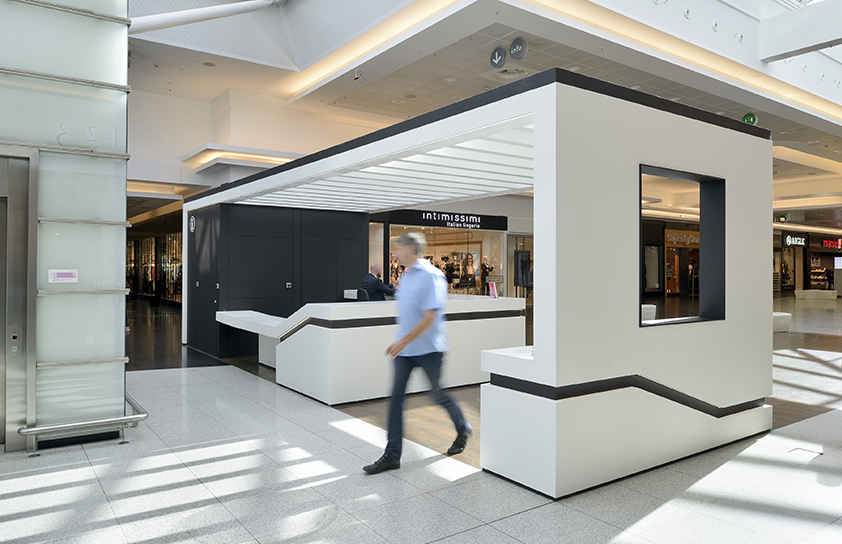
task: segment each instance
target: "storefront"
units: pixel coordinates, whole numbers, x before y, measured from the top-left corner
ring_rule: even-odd
[[[807,246],[807,234],[781,231],[774,233],[773,292],[782,292],[793,291],[805,282],[804,251]]]
[[[641,258],[643,296],[664,295],[681,295],[698,296],[699,292],[700,263],[699,252],[700,236],[698,224],[644,220],[642,224],[642,253]]]
[[[842,254],[842,238],[810,233],[808,237],[809,242],[807,255],[805,259],[805,268],[809,266],[809,279],[805,278],[805,289],[831,290],[835,288],[834,271],[838,268],[842,268],[841,260]]]
[[[443,272],[448,279],[449,293],[479,295],[490,294],[489,284],[493,284],[499,296],[506,296],[506,234],[508,223],[507,217],[418,210],[401,210],[371,215],[369,243],[369,261],[383,263],[385,283],[399,284],[403,269],[395,255],[395,240],[404,233],[421,232],[427,240],[427,249],[425,257]]]
[[[132,298],[140,297],[154,302],[163,301],[180,304],[182,299],[182,233],[178,232],[165,235],[129,241],[127,242],[126,285]]]

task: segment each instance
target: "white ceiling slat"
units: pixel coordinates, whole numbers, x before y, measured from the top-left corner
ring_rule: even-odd
[[[526,178],[530,180],[534,177],[534,171],[531,169],[518,167],[499,165],[494,165],[472,161],[447,157],[425,154],[404,158],[403,161],[408,162],[446,166],[472,172],[497,172]]]
[[[419,190],[414,187],[410,188],[404,187],[397,188],[393,185],[390,186],[385,184],[378,186],[374,183],[352,183],[330,180],[323,180],[312,185],[322,187],[331,187],[345,191],[352,187],[354,192],[358,192],[369,195],[375,194],[379,195],[384,192],[384,187],[389,192],[396,191],[400,194],[422,198],[452,195],[457,196],[468,196],[456,191],[446,191],[448,192],[430,190],[426,191]]]
[[[532,183],[532,176],[522,176],[524,175],[513,176],[498,172],[492,171],[470,171],[444,166],[428,164],[423,165],[407,161],[394,161],[380,166],[384,168],[393,168],[398,171],[408,171],[424,173],[432,173],[443,174],[455,177],[462,177],[468,180],[479,180],[484,181],[491,180],[504,181],[516,183]]]
[[[532,159],[534,157],[533,148],[528,148],[524,146],[508,144],[497,142],[493,142],[489,140],[474,140],[455,144],[456,148],[457,147],[483,151],[490,153],[515,157]]]
[[[450,147],[428,151],[428,154],[444,156],[479,162],[478,163],[516,166],[533,169],[533,161],[531,158],[527,159],[508,157],[480,151]]]
[[[371,197],[365,198],[342,198],[334,197],[321,193],[292,193],[281,198],[285,199],[318,202],[324,202],[336,204],[340,204],[354,206],[368,206],[372,201]],[[410,199],[389,199],[383,201],[391,205],[403,205],[413,200]]]
[[[514,144],[532,148],[534,145],[534,133],[530,131],[511,130],[503,133],[491,135],[486,138],[491,141]]]
[[[283,192],[289,195],[301,195],[314,196],[334,200],[361,202],[366,202],[371,200],[372,196],[370,192],[358,191],[346,191],[340,192],[329,188],[307,187],[299,187]],[[403,202],[414,197],[410,195],[400,198],[400,193],[394,192],[386,194],[379,194],[375,197],[384,201],[388,201]]]
[[[423,179],[441,181],[447,181],[455,183],[463,183],[466,185],[487,190],[503,187],[509,188],[526,187],[531,187],[533,184],[510,182],[494,181],[490,180],[482,182],[478,180],[469,181],[461,177],[442,174],[434,174],[418,173],[418,175],[411,171],[402,171],[398,174],[396,170],[379,167],[370,167],[364,170],[367,173],[391,175],[396,178],[403,178],[403,181],[411,183],[419,179]]]
[[[409,180],[406,178],[401,178],[397,176],[370,172],[367,173],[353,172],[345,174],[346,177],[353,178],[361,178],[367,180],[373,179],[387,181],[394,187],[394,184],[404,184],[411,181],[416,185],[421,185],[435,189],[441,188],[444,189],[454,189],[465,193],[477,195],[483,194],[484,190],[473,185],[455,182],[448,182],[420,179]]]

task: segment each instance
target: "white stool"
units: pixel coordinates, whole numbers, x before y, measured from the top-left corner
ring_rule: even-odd
[[[653,304],[641,304],[641,320],[644,321],[655,320],[657,317],[657,306]]]
[[[791,322],[792,314],[783,312],[773,312],[773,332],[788,332]]]

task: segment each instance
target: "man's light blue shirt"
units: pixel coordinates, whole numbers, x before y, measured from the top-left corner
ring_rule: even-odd
[[[445,319],[444,315],[447,298],[447,284],[445,276],[426,259],[419,259],[416,263],[407,269],[401,279],[396,295],[398,311],[397,321],[398,325],[397,339],[403,338],[421,321],[426,310],[435,310],[435,319],[432,325],[402,351],[400,356],[416,356],[436,352],[443,352],[447,350],[447,342],[445,332]]]

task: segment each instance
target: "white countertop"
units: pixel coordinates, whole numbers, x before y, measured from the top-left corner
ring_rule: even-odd
[[[278,338],[288,330],[308,317],[329,320],[340,320],[388,317],[397,317],[397,303],[393,301],[320,303],[308,303],[286,319],[248,310],[244,311],[222,311],[216,313],[216,320],[221,323],[267,336]],[[525,309],[525,299],[505,297],[496,298],[484,296],[448,294],[446,313],[459,313],[505,311],[521,311]]]

